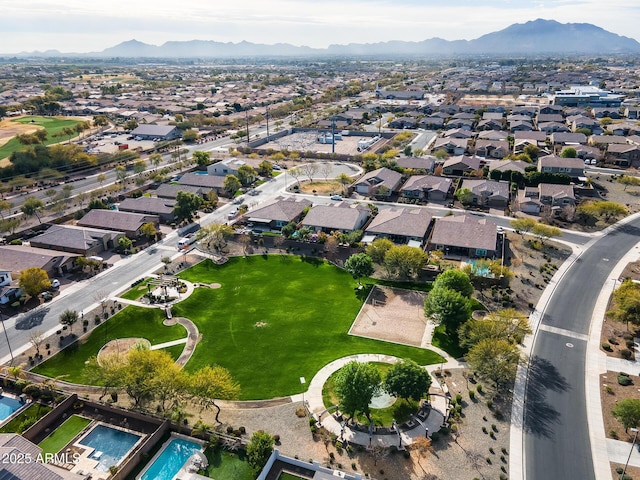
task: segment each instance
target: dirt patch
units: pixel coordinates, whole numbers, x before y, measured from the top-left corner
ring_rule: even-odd
[[[300,190],[304,193],[310,194],[314,193],[323,194],[343,194],[343,185],[336,181],[329,181],[325,182],[319,181],[307,182],[309,181],[305,181],[300,183]]]
[[[118,356],[122,356],[128,353],[136,344],[141,343],[148,347],[152,347],[148,339],[142,338],[133,338],[125,338],[112,340],[102,347],[98,353],[97,358],[99,363],[101,358],[103,359],[114,355]]]
[[[634,439],[627,433],[625,433],[624,428],[620,422],[613,417],[611,411],[618,401],[629,398],[636,399],[640,399],[640,377],[633,374],[638,372],[626,372],[633,383],[627,386],[623,386],[618,383],[618,376],[619,372],[608,371],[600,376],[600,385],[602,409],[605,430],[607,438],[612,438],[630,442]]]
[[[212,289],[216,289],[221,288],[221,284],[219,283],[211,283],[210,285],[209,283],[209,288]]]
[[[349,333],[354,335],[415,346],[421,346],[426,327],[426,321],[423,308],[425,293],[380,286],[374,286],[373,289],[355,321]]]
[[[628,359],[635,358],[634,339],[640,336],[640,330],[637,326],[630,324],[628,330],[625,323],[607,317],[603,325],[601,333],[600,349],[610,356],[618,358],[624,358],[623,353],[626,349],[626,355],[632,354]]]
[[[0,146],[1,146],[8,142],[10,139],[19,134],[32,133],[43,127],[37,123],[31,124],[29,123],[25,124],[13,121],[18,117],[14,117],[10,118],[7,118],[0,121]]]
[[[628,263],[621,275],[621,279],[630,279],[640,281],[640,261]]]

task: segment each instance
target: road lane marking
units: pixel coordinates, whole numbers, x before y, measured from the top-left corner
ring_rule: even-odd
[[[584,341],[588,341],[588,335],[575,332],[569,330],[542,324],[538,329],[565,336]]]

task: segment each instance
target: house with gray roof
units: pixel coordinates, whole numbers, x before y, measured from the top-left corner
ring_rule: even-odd
[[[182,191],[186,192],[203,197],[205,192],[209,190],[204,187],[200,187],[187,185],[183,185],[171,183],[163,183],[156,188],[153,192],[158,198],[173,199],[177,197],[178,192]]]
[[[42,449],[20,435],[16,434],[0,434],[0,458],[7,459],[22,459],[25,461],[8,461],[0,463],[0,479],[5,480],[63,480],[67,478],[55,472],[46,463],[42,463],[35,461],[42,452]]]
[[[308,227],[317,232],[322,232],[329,233],[333,231],[338,231],[342,233],[350,233],[357,230],[362,230],[366,223],[370,215],[370,210],[366,205],[358,204],[351,205],[345,202],[341,202],[334,205],[317,205],[312,207],[302,221],[303,227]]]
[[[171,140],[180,138],[181,134],[179,129],[175,126],[169,125],[162,125],[144,124],[139,126],[130,133],[134,136],[139,137],[145,140],[152,140],[156,139],[165,140]]]
[[[436,219],[428,243],[428,250],[442,250],[446,256],[455,256],[489,258],[495,257],[497,250],[497,225],[489,219],[465,214],[448,216]]]
[[[399,172],[383,167],[367,173],[352,184],[356,192],[368,196],[381,196],[390,197],[399,187],[402,180],[402,176]]]
[[[172,222],[174,218],[173,210],[176,202],[174,200],[144,196],[137,198],[127,198],[120,203],[118,207],[119,211],[138,213],[148,215],[157,215],[160,219],[160,221],[168,223]]]
[[[33,267],[40,268],[47,272],[50,277],[59,276],[72,271],[75,259],[80,255],[72,253],[65,253],[33,247],[26,245],[0,245],[0,270],[6,270],[11,272],[13,278],[19,278],[20,272],[25,269]]]
[[[451,178],[429,175],[414,175],[409,178],[400,189],[401,194],[404,198],[415,199],[437,202],[445,202],[452,183]]]
[[[118,231],[112,231],[93,228],[87,228],[78,226],[60,225],[53,225],[44,232],[30,239],[30,244],[32,247],[74,253],[86,256],[94,256],[102,252],[116,247],[119,238],[123,237],[125,233]]]
[[[560,132],[555,132],[550,135],[550,140],[553,145],[583,144],[587,144],[587,137],[582,133]]]
[[[372,241],[379,237],[387,238],[395,243],[402,244],[408,244],[412,246],[421,247],[426,237],[429,227],[431,223],[432,215],[424,209],[392,208],[386,208],[380,210],[378,214],[373,219],[365,231],[365,235]]]
[[[479,157],[474,156],[472,157],[464,155],[460,155],[449,158],[443,163],[443,172],[448,175],[462,176],[466,173],[471,173],[481,168],[481,161]]]
[[[267,230],[281,230],[281,228],[291,222],[298,222],[301,218],[305,210],[313,204],[308,199],[284,198],[279,197],[273,202],[253,210],[244,216],[248,221],[253,223],[255,227]]]
[[[489,171],[497,170],[502,172],[509,171],[515,171],[524,174],[527,167],[532,166],[532,164],[519,160],[501,160],[499,161],[495,161],[488,163]]]
[[[425,173],[433,171],[436,163],[436,158],[432,156],[425,157],[401,157],[395,160],[397,166],[405,169],[418,170],[423,170]]]
[[[539,196],[540,202],[553,208],[563,208],[567,206],[575,206],[575,200],[574,189],[572,185],[564,185],[556,184],[540,183],[538,186]]]
[[[584,161],[578,158],[564,158],[554,155],[546,155],[548,156],[539,157],[538,162],[538,171],[543,172],[569,175],[573,179],[584,176]]]
[[[509,182],[503,181],[498,181],[482,179],[463,179],[460,189],[469,189],[472,195],[471,204],[476,205],[500,208],[504,208],[508,205],[509,199]]]
[[[493,140],[479,139],[476,141],[475,154],[481,157],[489,157],[497,159],[502,159],[510,153],[510,146],[508,141],[499,141]]]
[[[224,193],[224,183],[225,177],[216,175],[203,174],[189,173],[185,173],[178,181],[178,185],[182,185],[203,188],[205,193],[209,190],[214,190],[219,194]]]
[[[142,235],[140,230],[145,223],[152,223],[157,229],[160,220],[157,215],[148,215],[114,210],[98,209],[92,209],[77,222],[77,226],[94,228],[106,230],[113,230],[124,233],[128,238],[135,239]]]

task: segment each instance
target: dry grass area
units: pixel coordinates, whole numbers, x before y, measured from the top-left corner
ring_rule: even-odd
[[[311,194],[316,193],[324,195],[330,195],[337,194],[342,195],[343,191],[343,186],[339,182],[330,180],[331,181],[300,181],[300,191],[307,194]]]
[[[631,214],[640,211],[640,187],[636,187],[630,186],[625,189],[625,185],[613,180],[611,176],[606,175],[589,175],[595,185],[603,188],[600,191],[602,199],[622,204],[626,206]],[[599,225],[602,229],[608,225]]]
[[[415,346],[421,346],[426,326],[426,321],[424,313],[424,301],[426,293],[381,286],[374,286],[363,307],[353,324],[349,332],[350,334],[369,338]]]

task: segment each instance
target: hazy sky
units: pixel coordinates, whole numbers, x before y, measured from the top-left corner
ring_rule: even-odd
[[[368,43],[392,40],[418,41],[438,36],[447,40],[472,39],[510,25],[540,18],[556,20],[563,23],[591,23],[618,34],[638,39],[637,25],[640,20],[640,3],[636,0],[341,0],[192,0],[183,2],[174,0],[0,0],[0,53],[11,53],[38,50],[57,49],[63,52],[84,52],[97,51],[134,38],[143,42],[158,45],[170,40],[188,40],[195,39],[231,42],[247,41],[270,44],[279,42],[316,47],[325,47],[333,43]]]

